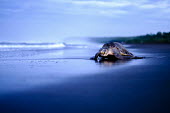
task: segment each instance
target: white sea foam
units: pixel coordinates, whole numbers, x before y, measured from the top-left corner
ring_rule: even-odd
[[[65,47],[65,44],[61,43],[57,43],[59,44],[0,44],[0,48],[61,48]]]
[[[73,48],[88,48],[88,46],[83,44],[76,44],[60,43],[28,43],[26,42],[22,43],[18,43],[4,42],[0,42],[0,51],[11,51],[26,50],[41,50],[54,49],[58,49]]]

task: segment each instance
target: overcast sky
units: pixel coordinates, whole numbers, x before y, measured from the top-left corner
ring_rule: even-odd
[[[0,41],[55,41],[59,40],[63,38],[72,37],[84,37],[121,36],[128,36],[139,35],[149,33],[155,33],[158,31],[170,31],[170,0],[0,0]]]

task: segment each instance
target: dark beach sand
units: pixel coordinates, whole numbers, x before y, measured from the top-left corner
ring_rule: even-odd
[[[134,45],[129,49],[138,55],[145,56],[149,58],[136,60],[124,61],[110,62],[96,63],[88,59],[94,52],[96,50],[86,50],[82,49],[76,50],[70,50],[70,52],[78,53],[85,50],[76,59],[75,54],[69,58],[58,58],[41,59],[43,58],[35,59],[6,59],[2,58],[0,66],[0,113],[169,113],[170,111],[170,49],[170,45]],[[85,54],[89,52],[89,56]]]

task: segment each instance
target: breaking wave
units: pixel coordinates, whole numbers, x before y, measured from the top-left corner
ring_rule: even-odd
[[[22,43],[16,43],[4,42],[0,42],[0,50],[5,50],[3,51],[10,50],[22,50],[20,49],[25,50],[25,49],[28,50],[43,49],[55,49],[70,48],[84,48],[88,47],[86,45],[74,44],[58,43],[24,43],[26,42]]]

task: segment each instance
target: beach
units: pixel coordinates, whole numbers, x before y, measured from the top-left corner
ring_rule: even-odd
[[[147,58],[143,59],[133,59],[124,61],[120,60],[113,62],[106,61],[104,62],[96,62],[89,59],[98,51],[100,46],[93,47],[76,45],[63,48],[34,50],[27,49],[21,50],[1,50],[0,55],[0,112],[3,113],[169,113],[170,111],[169,105],[170,99],[169,97],[170,93],[170,79],[169,75],[170,71],[170,45],[166,44],[136,44],[126,46],[126,48],[137,56],[143,56]]]

